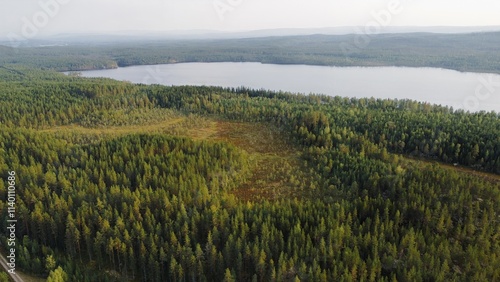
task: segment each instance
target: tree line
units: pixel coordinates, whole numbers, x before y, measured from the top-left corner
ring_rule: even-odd
[[[34,46],[13,48],[0,45],[0,65],[9,64],[19,64],[39,68],[63,71],[71,71],[112,68],[136,65],[165,64],[184,62],[255,62],[279,64],[298,64],[340,66],[387,66],[432,67],[451,69],[460,71],[500,73],[498,49],[500,42],[499,32],[480,32],[476,33],[450,34],[415,33],[391,34],[373,34],[368,37],[369,44],[364,44],[367,40],[366,35],[355,34],[343,35],[314,35],[227,39],[168,40],[164,39],[128,39],[118,43],[92,42],[92,46],[69,42],[67,46],[38,47]]]

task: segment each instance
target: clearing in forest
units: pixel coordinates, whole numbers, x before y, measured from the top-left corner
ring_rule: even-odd
[[[188,116],[177,116],[171,119],[146,124],[102,127],[85,127],[75,124],[39,130],[46,133],[63,135],[67,134],[84,135],[87,139],[96,140],[103,138],[113,138],[129,134],[166,134],[191,138],[195,140],[200,140],[229,143],[248,153],[251,174],[246,182],[232,192],[238,199],[245,201],[249,200],[276,199],[299,197],[303,195],[303,187],[311,187],[311,174],[300,157],[301,149],[293,143],[288,134],[273,125],[262,123],[239,122],[201,117],[190,115]]]

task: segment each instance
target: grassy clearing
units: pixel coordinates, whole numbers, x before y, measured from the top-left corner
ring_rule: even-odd
[[[40,130],[40,132],[53,133],[70,132],[76,134],[94,135],[103,137],[108,136],[116,137],[117,136],[135,133],[159,133],[163,132],[167,130],[173,126],[180,123],[186,119],[181,117],[161,122],[151,124],[143,125],[120,126],[98,127],[83,127],[83,126],[74,124],[65,126],[61,126],[53,127],[48,129]]]
[[[465,173],[471,175],[481,178],[487,181],[495,182],[500,183],[500,175],[479,171],[469,168],[460,166],[456,166],[448,164],[443,163],[439,163],[439,165],[443,168],[451,170],[454,170],[461,173]]]
[[[300,156],[301,152],[299,148],[293,145],[287,134],[269,124],[225,121],[221,120],[211,120],[201,128],[192,128],[186,132],[185,136],[200,140],[210,140],[229,143],[247,152],[249,156],[251,175],[248,180],[232,193],[237,198],[244,201],[250,201],[267,199],[274,200],[288,198],[302,197],[304,183],[311,183],[310,177]]]
[[[194,115],[179,115],[172,115],[167,119],[150,123],[120,126],[94,127],[85,127],[78,125],[73,125],[50,128],[40,131],[45,133],[69,136],[85,136],[87,140],[99,140],[103,138],[112,138],[128,134],[166,134],[213,142],[226,142],[248,152],[251,174],[247,181],[231,193],[237,198],[244,201],[250,201],[266,199],[271,200],[286,198],[301,198],[308,194],[304,191],[314,191],[314,173],[307,168],[300,156],[301,152],[299,148],[293,145],[287,134],[278,128],[268,124],[231,121],[207,118]],[[500,183],[500,175],[486,173],[459,166],[455,166],[437,162],[442,168],[475,176],[496,183]],[[431,164],[436,162],[423,159],[416,159],[409,157],[404,158],[410,162],[421,162],[425,164]]]
[[[45,129],[39,131],[48,134],[55,134],[76,140],[100,140],[104,138],[113,138],[124,135],[141,133],[146,134],[166,134],[191,138],[195,140],[200,140],[229,143],[247,152],[249,157],[251,174],[247,181],[232,193],[240,200],[279,199],[285,197],[302,197],[302,188],[310,183],[309,176],[300,156],[301,151],[288,139],[287,135],[279,129],[268,124],[260,123],[238,122],[206,118],[193,115],[184,116],[178,115],[169,119],[157,122],[138,125],[87,127],[76,124]]]
[[[246,201],[268,199],[272,200],[287,197],[300,197],[302,193],[300,188],[303,181],[296,180],[297,176],[304,179],[307,175],[302,175],[304,170],[300,156],[300,150],[288,139],[287,135],[279,129],[267,124],[217,121],[209,128],[213,131],[208,135],[208,139],[230,143],[246,151],[249,155],[250,164],[252,173],[251,177],[238,189],[234,190],[233,193],[237,198]]]
[[[475,170],[471,168],[465,167],[458,165],[456,166],[449,164],[437,161],[427,160],[422,158],[418,158],[407,156],[404,159],[410,162],[417,163],[419,162],[425,165],[437,164],[442,168],[446,170],[457,172],[457,173],[470,175],[493,183],[500,183],[500,175],[497,174],[480,171]]]

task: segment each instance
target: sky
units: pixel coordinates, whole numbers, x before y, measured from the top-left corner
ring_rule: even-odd
[[[237,31],[284,28],[315,28],[349,26],[455,26],[500,26],[500,1],[495,0],[329,0],[0,0],[0,37],[7,36],[28,39],[41,36],[65,33],[105,33],[123,31],[154,31],[199,30]]]

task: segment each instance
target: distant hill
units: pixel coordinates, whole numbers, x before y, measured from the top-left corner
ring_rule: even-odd
[[[343,66],[397,66],[420,67],[437,67],[462,71],[500,73],[500,54],[497,49],[500,44],[500,32],[440,33],[417,32],[409,33],[387,33],[375,35],[359,34],[330,35],[326,34],[271,36],[279,31],[265,31],[270,36],[254,37],[261,33],[246,33],[247,38],[209,39],[162,39],[145,34],[141,41],[139,37],[118,35],[113,36],[93,35],[78,37],[61,37],[56,40],[37,41],[35,46],[14,48],[1,47],[0,65],[5,64],[19,63],[39,68],[47,68],[61,71],[111,68],[121,66],[159,64],[187,62],[255,62],[281,64],[297,64]],[[73,38],[71,42],[63,38]]]
[[[364,26],[343,26],[341,27],[307,28],[290,28],[268,29],[244,31],[195,30],[149,31],[132,30],[117,32],[97,32],[81,33],[81,32],[57,34],[37,37],[31,40],[17,42],[24,46],[57,45],[63,42],[67,43],[100,42],[110,42],[138,40],[167,40],[194,39],[226,39],[249,38],[275,36],[289,36],[321,34],[328,35],[337,35],[358,34],[364,31]],[[491,32],[500,31],[500,26],[427,26],[423,27],[411,26],[389,26],[382,29],[380,33],[413,33],[417,32],[450,34],[480,32]],[[0,44],[5,45],[10,45],[9,37],[0,35]]]

